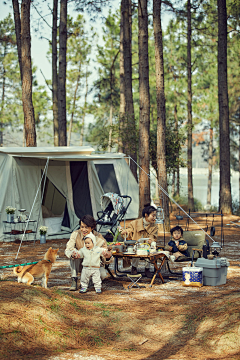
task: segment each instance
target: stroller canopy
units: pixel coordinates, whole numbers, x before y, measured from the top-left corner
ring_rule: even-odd
[[[113,209],[113,211],[117,216],[122,209],[123,209],[124,203],[124,199],[120,196],[118,194],[109,192],[101,196],[101,200],[100,202],[102,210],[105,210],[110,203],[112,203]]]

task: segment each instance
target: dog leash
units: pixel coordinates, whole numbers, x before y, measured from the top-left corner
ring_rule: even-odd
[[[39,263],[38,262],[37,260],[36,262],[32,262],[23,264],[9,265],[4,266],[0,266],[0,269],[6,268],[10,268],[15,267],[28,265],[35,264]]]
[[[14,267],[23,266],[35,264],[36,264],[40,261],[35,261],[37,262],[32,262],[23,264],[9,265],[4,266],[0,266],[0,269],[6,268],[10,268]],[[49,260],[44,260],[50,262],[52,261]]]

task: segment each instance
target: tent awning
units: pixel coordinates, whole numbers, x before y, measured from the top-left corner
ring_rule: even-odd
[[[94,152],[94,148],[87,146],[82,146],[66,147],[63,146],[59,147],[0,147],[0,153],[4,153],[13,156],[18,157],[46,159],[64,161],[77,161],[98,160],[111,159],[122,158],[126,155],[122,153],[114,153],[94,154],[91,153]]]

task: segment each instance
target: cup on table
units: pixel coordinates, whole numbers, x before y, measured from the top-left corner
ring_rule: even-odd
[[[131,246],[129,246],[127,250],[128,253],[132,253],[133,251],[133,247]]]

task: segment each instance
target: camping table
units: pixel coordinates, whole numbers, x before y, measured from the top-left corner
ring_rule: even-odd
[[[28,229],[25,234],[25,236],[31,235],[36,233],[37,229],[36,230],[37,221],[35,220],[28,220],[24,221],[20,221],[16,222],[14,221],[10,222],[6,221],[3,221],[4,229],[3,234],[6,236],[10,237],[10,240],[14,239],[16,236],[21,237],[28,221],[29,228],[31,225],[32,229]]]
[[[151,280],[150,286],[151,288],[158,273],[163,284],[164,280],[160,272],[163,265],[168,258],[167,258],[165,254],[158,252],[156,252],[148,255],[126,254],[128,253],[117,253],[113,254],[114,260],[114,272],[117,277],[121,277],[126,276],[126,272],[120,271],[118,267],[118,259],[125,257],[130,259],[135,258],[139,258],[143,260],[149,259],[152,264],[154,265],[155,271]],[[159,265],[157,263],[158,260],[160,260]]]

